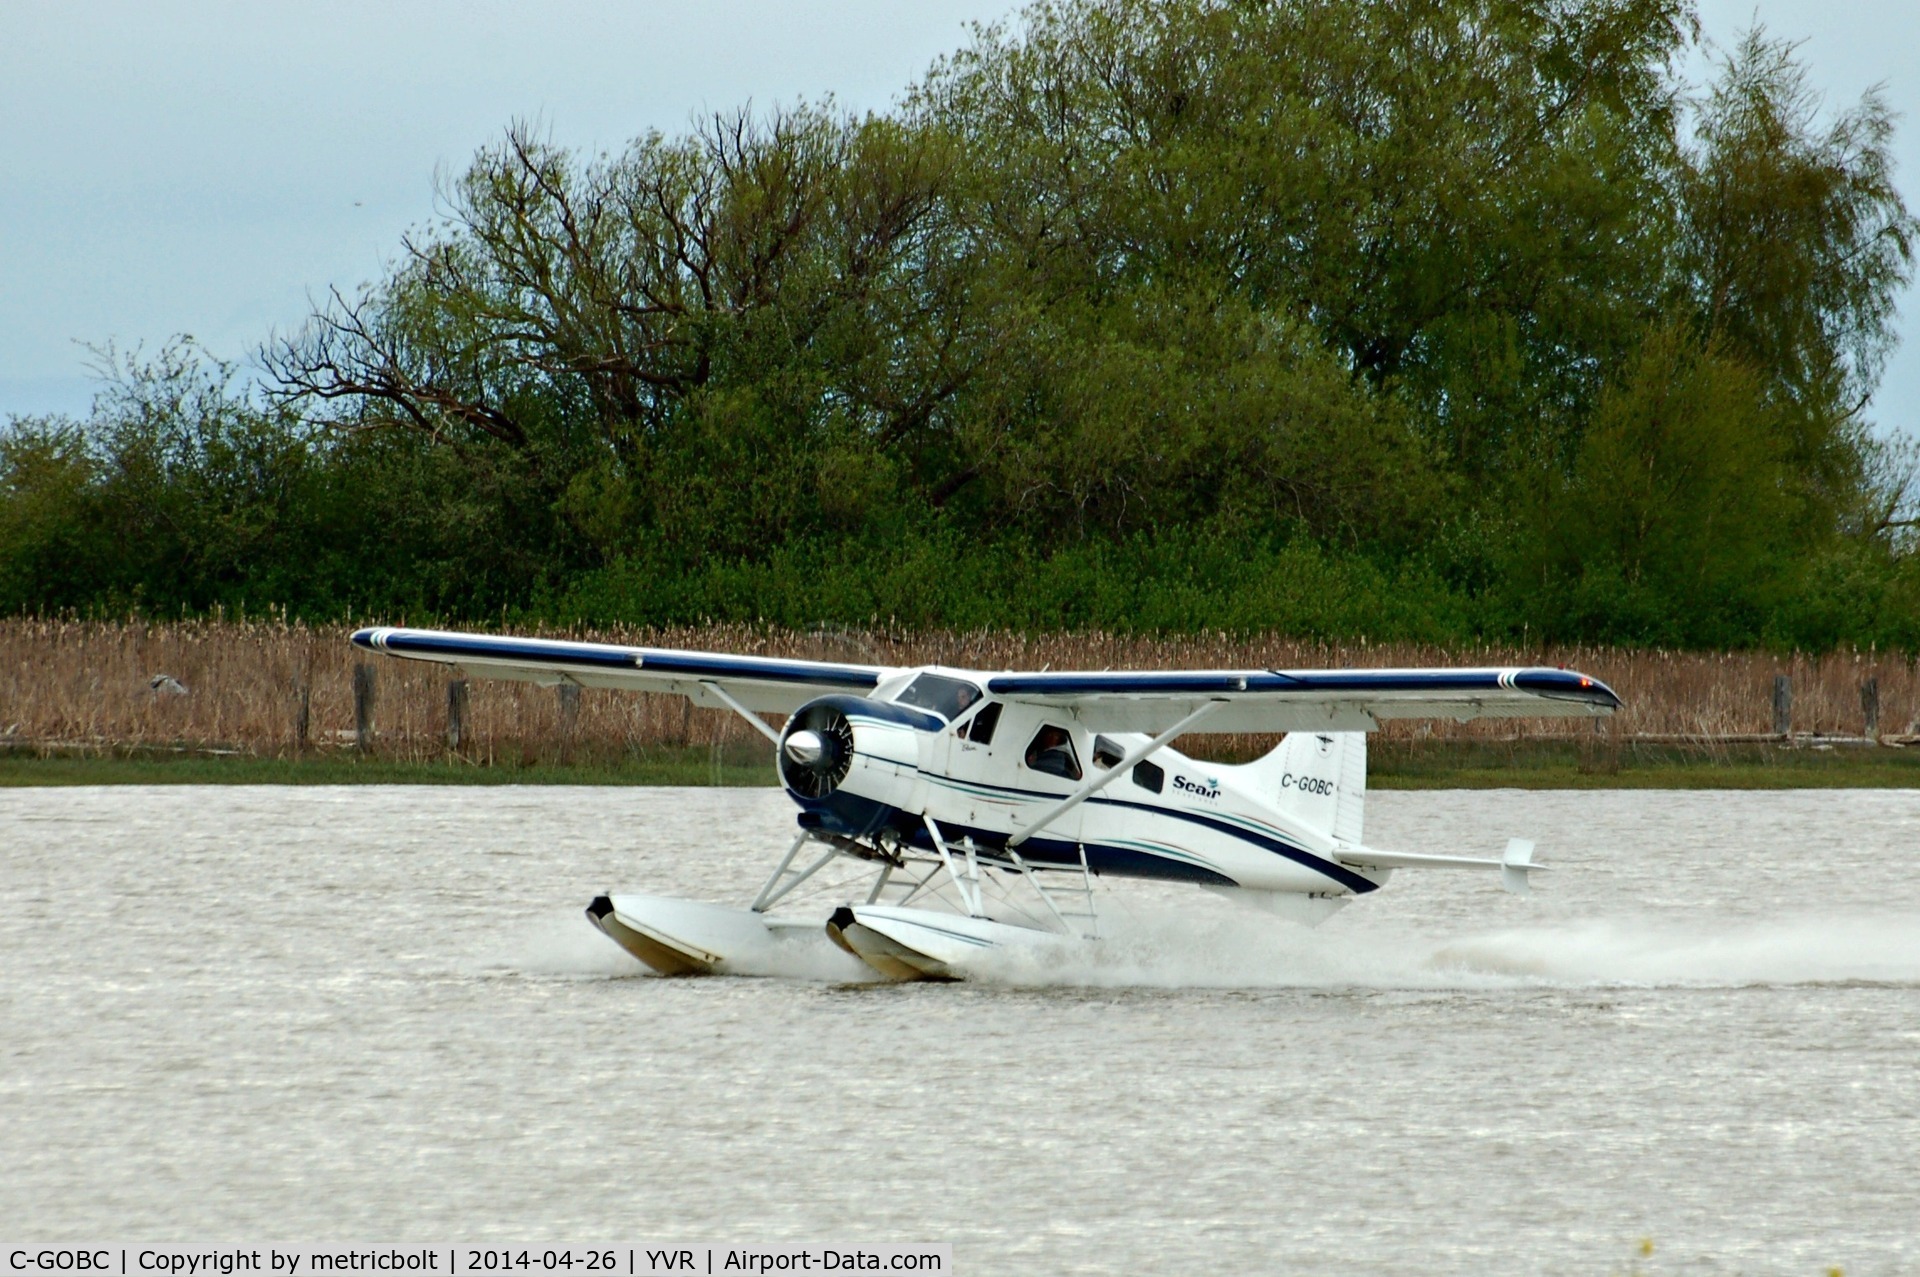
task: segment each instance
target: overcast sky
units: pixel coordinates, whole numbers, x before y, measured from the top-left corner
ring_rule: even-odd
[[[10,0],[0,8],[0,414],[86,410],[92,391],[83,342],[155,346],[174,333],[191,333],[217,354],[245,361],[269,331],[298,324],[311,294],[376,278],[405,228],[432,216],[435,171],[458,168],[514,118],[537,118],[568,146],[613,147],[650,128],[679,131],[695,111],[833,95],[850,109],[882,109],[938,55],[964,42],[968,22],[1006,18],[1021,6],[1001,0],[591,0],[516,5],[489,0],[332,0],[324,5]],[[1802,56],[1831,107],[1847,105],[1878,81],[1905,118],[1896,139],[1902,189],[1920,207],[1920,4],[1904,0],[1702,0],[1706,33],[1724,46],[1757,17],[1775,34],[1804,41]],[[1913,339],[1894,357],[1873,415],[1911,431],[1920,421],[1920,300],[1909,293],[1901,326]]]

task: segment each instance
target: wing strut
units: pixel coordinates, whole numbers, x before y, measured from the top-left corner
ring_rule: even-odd
[[[1055,806],[1044,813],[1032,824],[1008,840],[1007,847],[1014,848],[1111,783],[1138,763],[1163,747],[1207,716],[1228,703],[1224,700],[1212,700],[1200,706],[1151,741],[1131,751],[1110,769],[1085,781]]]
[[[800,850],[812,835],[809,831],[801,830],[786,854],[760,891],[750,908],[755,913],[765,912],[781,899],[803,883],[840,853],[838,847],[829,843],[825,853],[803,870],[791,870],[791,866]]]
[[[954,861],[944,833],[931,815],[923,815],[923,820],[936,850],[941,858],[949,878],[957,889],[970,916],[985,917],[979,887],[979,868],[976,854],[970,835],[965,842],[967,872],[964,878]]]
[[[782,734],[758,715],[749,710],[716,683],[702,679],[701,686],[770,740],[778,747]]]

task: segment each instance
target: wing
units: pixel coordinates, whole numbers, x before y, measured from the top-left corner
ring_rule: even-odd
[[[352,634],[352,642],[359,647],[411,659],[455,665],[468,676],[682,694],[704,705],[723,707],[726,703],[712,691],[716,687],[751,711],[790,712],[822,693],[842,691],[865,695],[893,671],[888,668],[567,641],[397,628],[366,628]]]
[[[1600,681],[1570,670],[1540,668],[1362,670],[1007,673],[988,678],[988,691],[1006,699],[1058,708],[1094,730],[1156,732],[1213,700],[1223,704],[1191,729],[1196,732],[1372,731],[1384,720],[1397,718],[1594,717],[1612,714],[1621,700]]]

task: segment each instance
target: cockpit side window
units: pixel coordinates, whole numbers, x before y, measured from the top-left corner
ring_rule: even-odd
[[[1003,705],[998,702],[991,702],[984,706],[966,723],[959,728],[957,733],[960,738],[981,745],[991,744]]]
[[[930,673],[918,675],[895,699],[896,703],[928,710],[951,722],[982,697],[981,688],[965,681]]]
[[[1027,748],[1025,755],[1025,765],[1030,769],[1076,781],[1082,779],[1082,772],[1069,732],[1064,728],[1049,724],[1041,727]]]
[[[1125,753],[1116,742],[1105,736],[1095,736],[1091,757],[1094,765],[1103,769],[1111,769],[1124,759]]]

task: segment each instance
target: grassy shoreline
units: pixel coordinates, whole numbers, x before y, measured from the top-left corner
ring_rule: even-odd
[[[725,709],[699,707],[677,695],[460,678],[459,669],[372,656],[348,643],[346,628],[258,622],[121,623],[0,618],[0,750],[57,741],[61,753],[80,741],[228,750],[259,757],[337,758],[370,732],[379,758],[443,761],[455,703],[461,707],[458,737],[467,756],[516,763],[668,758],[671,751],[760,747],[760,737]],[[975,669],[1137,670],[1566,665],[1607,681],[1625,702],[1599,735],[1615,740],[1757,737],[1778,730],[1777,679],[1787,678],[1793,731],[1829,735],[1920,734],[1920,669],[1904,653],[1837,651],[1819,657],[1763,652],[1676,652],[1619,648],[1479,646],[1446,650],[1417,644],[1318,643],[1272,635],[1131,636],[1093,633],[898,633],[877,629],[823,633],[711,625],[647,630],[553,631],[548,637],[903,667],[939,663]],[[1503,747],[1517,728],[1513,720],[1450,721],[1389,721],[1374,742],[1379,750],[1454,742]],[[1271,734],[1210,736],[1197,747],[1242,757],[1272,746]]]
[[[277,757],[128,748],[50,753],[0,749],[0,788],[31,786],[193,784],[256,785],[426,784],[445,785],[510,785],[771,786],[774,782],[770,760],[733,748],[717,755],[706,747],[649,749],[645,754],[613,760],[497,762],[488,766],[453,756],[433,761],[360,756],[346,751]]]
[[[1381,742],[1371,751],[1369,786],[1381,790],[1484,788],[1557,789],[1669,788],[1681,789],[1920,788],[1920,749],[1787,747],[1771,744],[1707,747],[1522,742]],[[143,784],[536,784],[752,787],[775,783],[769,758],[755,748],[660,747],[612,760],[477,764],[458,758],[416,762],[335,752],[294,757],[264,757],[141,749],[47,753],[0,749],[0,787]]]

